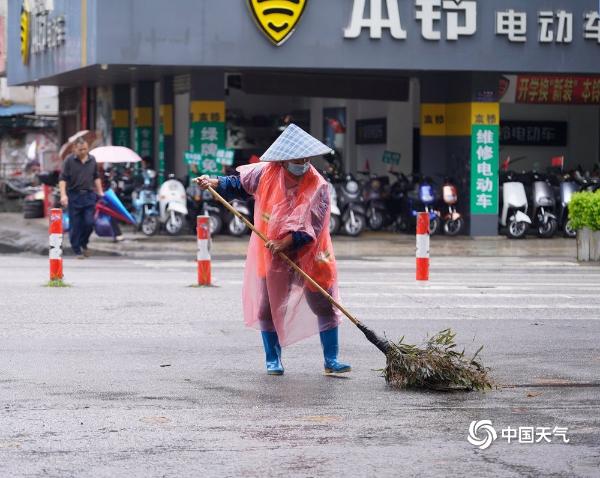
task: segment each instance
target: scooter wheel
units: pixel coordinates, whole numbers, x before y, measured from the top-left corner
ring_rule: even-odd
[[[215,235],[220,234],[223,226],[223,222],[220,216],[215,215],[210,213],[209,218],[209,224],[211,237]]]
[[[538,236],[542,238],[550,238],[554,236],[558,228],[558,222],[554,219],[550,218],[546,224],[541,224],[538,228]]]
[[[571,220],[570,219],[564,224],[563,229],[563,233],[565,237],[571,238],[575,238],[577,234],[575,229],[573,229]]]
[[[141,225],[141,229],[143,233],[147,236],[152,236],[158,232],[159,226],[158,216],[146,216],[143,220]]]
[[[384,222],[384,218],[382,214],[376,211],[368,218],[368,224],[370,229],[374,231],[378,231],[382,229],[383,227]]]
[[[165,223],[165,229],[168,234],[172,236],[178,235],[181,231],[183,227],[184,220],[182,215],[178,213],[173,214],[175,215],[170,215],[167,219]]]
[[[459,234],[462,230],[464,226],[464,218],[459,218],[455,220],[449,219],[444,224],[444,233],[449,236],[455,236]]]
[[[435,219],[430,220],[430,234],[431,236],[435,235],[439,233],[441,229],[441,220],[439,217],[433,218]]]
[[[233,217],[229,223],[228,228],[230,235],[236,237],[240,237],[244,235],[248,232],[248,227],[243,221],[236,217]]]
[[[331,215],[330,218],[329,229],[330,235],[334,235],[338,233],[340,229],[341,223],[340,217],[336,215]]]
[[[527,230],[527,223],[521,222],[511,221],[507,228],[507,237],[510,239],[519,239],[524,238]]]
[[[354,214],[354,222],[350,217],[345,221],[343,226],[344,228],[344,232],[348,235],[352,237],[356,237],[360,235],[365,229],[366,223],[364,216],[358,214]]]

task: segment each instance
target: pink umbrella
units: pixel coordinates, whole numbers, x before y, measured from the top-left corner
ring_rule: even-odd
[[[104,146],[93,149],[90,153],[96,159],[97,163],[134,163],[139,162],[143,159],[139,155],[132,150],[128,148],[120,146]]]
[[[82,130],[70,137],[66,143],[62,145],[59,151],[59,156],[63,161],[69,155],[73,152],[73,147],[76,140],[83,137],[90,146],[90,147],[94,147],[99,141],[101,139],[99,134],[97,132],[88,130]]]

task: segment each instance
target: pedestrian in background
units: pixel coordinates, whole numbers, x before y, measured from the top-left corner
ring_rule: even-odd
[[[75,140],[74,153],[66,158],[62,166],[59,183],[61,201],[61,205],[68,208],[70,223],[69,237],[72,249],[78,259],[82,259],[89,256],[88,245],[89,238],[94,228],[94,217],[96,201],[104,195],[95,157],[89,155],[89,144],[82,138]]]

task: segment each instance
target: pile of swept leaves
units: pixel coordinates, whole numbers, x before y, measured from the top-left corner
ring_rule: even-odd
[[[489,369],[485,368],[477,358],[483,347],[479,348],[472,358],[465,358],[465,353],[456,351],[455,334],[451,329],[446,329],[429,338],[421,347],[404,343],[404,336],[396,343],[390,343],[390,347],[387,353],[387,366],[382,372],[386,382],[395,387],[415,389],[484,391],[493,387],[488,375]]]

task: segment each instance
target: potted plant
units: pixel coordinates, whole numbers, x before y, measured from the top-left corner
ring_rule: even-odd
[[[573,228],[577,230],[577,259],[580,261],[600,261],[600,189],[595,192],[589,192],[585,191],[574,194],[571,202],[569,205],[569,218],[571,219]]]

